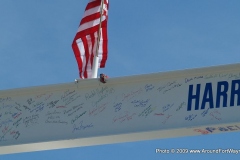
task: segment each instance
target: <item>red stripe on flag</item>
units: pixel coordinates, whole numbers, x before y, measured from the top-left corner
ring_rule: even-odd
[[[79,70],[80,79],[81,78],[83,78],[80,73],[82,72],[82,64],[83,66],[82,61],[80,51],[77,45],[76,41],[74,41],[72,45],[73,50],[75,55],[75,59],[76,58]]]
[[[85,17],[81,20],[80,25],[81,25],[88,22],[101,18],[99,17],[101,16],[99,12]]]
[[[89,35],[95,32],[98,32],[99,26],[100,25],[96,25],[96,26],[89,28],[85,30],[81,31],[77,33],[75,38],[77,39],[84,36]]]
[[[108,50],[107,45],[108,41],[107,43],[107,27],[103,27],[102,30],[103,43],[103,47],[102,45],[103,49],[102,60],[100,66],[100,68],[104,68],[106,63]]]
[[[90,9],[101,5],[101,0],[96,0],[92,2],[87,3],[89,4],[87,5],[85,10],[89,10]],[[106,3],[105,2],[105,4],[106,4]]]
[[[89,35],[91,36],[92,47],[91,60],[91,66],[93,66],[93,60],[95,55],[95,51],[96,53],[94,46],[96,45],[95,41],[96,43],[96,39],[94,35],[94,34]]]

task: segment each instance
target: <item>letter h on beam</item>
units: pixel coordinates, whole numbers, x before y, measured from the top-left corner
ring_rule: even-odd
[[[188,104],[187,111],[190,111],[192,106],[192,100],[196,99],[195,100],[195,110],[198,110],[199,108],[199,104],[200,90],[200,84],[197,84],[196,93],[197,94],[193,95],[193,85],[189,85],[188,100]]]

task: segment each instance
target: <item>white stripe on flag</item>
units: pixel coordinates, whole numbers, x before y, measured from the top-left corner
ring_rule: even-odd
[[[96,55],[97,43],[97,39],[98,33],[96,31],[94,34],[94,42],[93,51],[94,57]]]
[[[102,29],[100,30],[101,34],[99,42],[99,47],[98,51],[99,55],[98,53],[99,57],[98,55],[99,59],[99,63],[98,64],[100,68],[100,63],[102,60],[103,46],[103,40],[102,35],[103,37],[102,33]]]
[[[95,19],[97,20],[90,21],[79,26],[78,31],[76,32],[80,32],[84,30],[95,26],[100,24],[100,19]],[[106,18],[104,15],[102,18],[102,20],[103,22]]]
[[[92,43],[91,38],[88,34],[86,37],[88,44],[89,56],[87,60],[87,69],[86,69],[88,72],[92,70],[91,59],[92,52],[91,54],[92,50]]]
[[[84,17],[86,17],[93,14],[100,12],[100,7],[99,6],[86,10],[83,16]]]
[[[99,6],[92,8],[85,11],[83,17],[83,18],[96,13],[100,13],[100,6]],[[103,11],[104,9],[107,13],[107,6],[105,3],[103,6]]]

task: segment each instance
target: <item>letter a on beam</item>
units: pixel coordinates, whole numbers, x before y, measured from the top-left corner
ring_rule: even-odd
[[[214,108],[213,102],[213,98],[212,85],[211,83],[206,83],[206,84],[203,97],[202,102],[201,109],[205,109],[206,102],[207,103],[209,103],[209,107],[212,108]]]

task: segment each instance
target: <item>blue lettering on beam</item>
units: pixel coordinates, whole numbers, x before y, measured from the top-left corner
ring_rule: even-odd
[[[217,89],[216,105],[216,108],[219,108],[220,106],[220,100],[222,96],[223,98],[223,107],[227,107],[227,92],[229,87],[228,86],[228,82],[224,81],[220,82],[218,82]],[[222,87],[223,85],[223,89],[222,91]]]
[[[200,90],[200,84],[197,84],[196,93],[197,94],[193,95],[193,85],[189,85],[188,101],[188,105],[187,110],[190,111],[192,106],[192,100],[195,99],[195,110],[198,110],[199,108],[199,104]]]
[[[204,93],[202,102],[201,109],[205,109],[206,102],[207,103],[209,103],[209,107],[212,108],[214,108],[213,103],[213,99],[212,84],[210,83],[206,83]]]
[[[221,81],[217,83],[217,88],[216,92],[213,92],[213,88],[212,83],[206,83],[204,89],[203,94],[201,94],[201,84],[197,84],[196,86],[192,85],[189,85],[187,111],[191,111],[193,105],[195,109],[195,110],[199,110],[200,103],[201,101],[201,109],[203,110],[208,103],[210,109],[216,108],[220,108],[220,106],[225,107],[228,105],[231,107],[236,105],[240,107],[240,80],[232,80],[230,85],[228,81]],[[230,101],[228,104],[228,95],[230,97]],[[200,95],[202,95],[202,100],[200,99]],[[229,92],[229,88],[231,89]],[[231,87],[228,86],[231,85]]]
[[[231,95],[230,106],[234,106],[235,102],[234,104],[235,96],[236,94],[238,98],[237,104],[239,107],[240,103],[240,80],[233,80],[232,83],[231,91]],[[238,84],[238,89],[236,89],[236,84]]]

